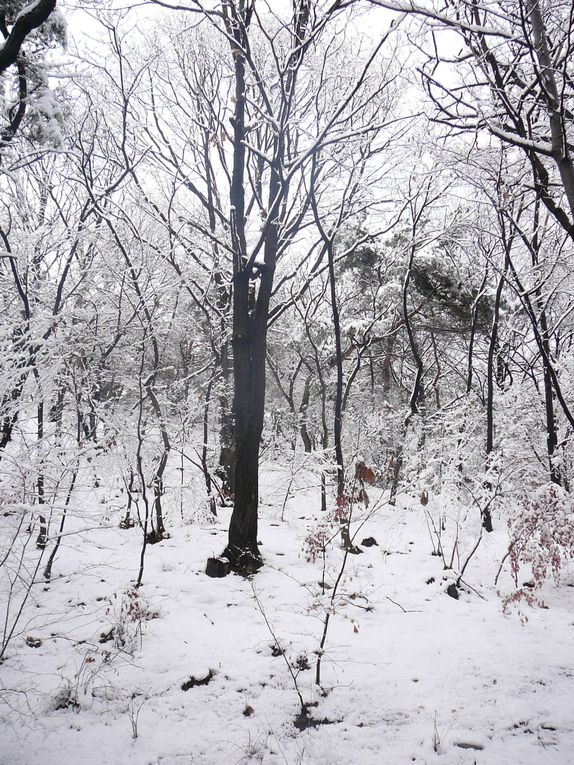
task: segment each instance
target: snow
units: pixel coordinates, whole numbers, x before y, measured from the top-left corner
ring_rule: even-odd
[[[204,573],[206,558],[224,549],[230,509],[222,508],[215,524],[200,510],[181,519],[173,488],[168,539],[148,548],[143,586],[135,596],[131,584],[138,574],[140,530],[118,528],[126,499],[119,490],[111,491],[111,466],[104,470],[109,486],[93,487],[93,465],[86,468],[70,510],[70,525],[55,561],[52,582],[35,584],[1,672],[0,705],[2,732],[0,762],[24,765],[178,764],[275,763],[361,764],[405,763],[565,765],[573,760],[574,724],[571,713],[574,687],[573,634],[574,577],[568,571],[560,584],[547,584],[543,594],[546,607],[528,609],[526,622],[515,611],[503,612],[500,596],[513,589],[509,568],[504,568],[496,591],[493,582],[508,541],[505,523],[497,522],[468,566],[458,601],[445,593],[456,577],[435,555],[420,502],[404,497],[393,508],[370,486],[369,518],[361,505],[355,508],[355,520],[364,522],[356,541],[372,536],[378,543],[348,558],[338,594],[330,607],[331,589],[322,594],[321,580],[333,586],[344,558],[336,539],[327,550],[324,573],[322,555],[312,563],[305,558],[305,541],[321,524],[317,477],[311,470],[290,471],[279,463],[267,462],[263,469],[260,535],[266,566],[250,580],[236,575],[210,580]],[[299,731],[293,724],[300,708],[285,658],[292,662],[301,692],[313,718],[327,723]],[[319,689],[314,686],[316,655],[327,609],[332,609]],[[446,515],[445,548],[451,543],[451,511],[432,497],[428,510]],[[480,527],[471,521],[460,547],[461,559],[473,545]],[[3,517],[6,539],[18,517]],[[212,672],[209,682],[182,690],[184,682],[205,679]],[[99,642],[113,627],[122,639]],[[190,506],[201,507],[199,482]]]
[[[499,27],[468,23],[459,17],[452,18],[444,13],[440,10],[436,10],[433,3],[416,3],[412,0],[371,0],[372,4],[384,9],[400,13],[413,14],[428,18],[439,25],[483,34],[487,36],[493,36],[500,37],[504,39],[513,39],[513,36],[507,31]],[[496,18],[496,13],[492,15]]]

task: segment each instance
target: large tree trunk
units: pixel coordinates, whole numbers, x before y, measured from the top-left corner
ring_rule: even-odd
[[[251,312],[250,281],[249,272],[244,270],[235,276],[234,285],[233,345],[234,379],[234,393],[235,501],[229,529],[228,544],[224,554],[233,566],[243,569],[257,569],[262,563],[257,540],[259,492],[258,488],[259,450],[265,411],[267,326],[269,302],[273,280],[276,236],[276,224],[271,222],[265,259],[268,266],[263,268],[256,304]]]
[[[249,273],[245,270],[238,273],[234,280],[233,332],[234,396],[234,433],[235,463],[234,486],[235,491],[234,506],[229,529],[228,545],[224,553],[233,565],[249,567],[261,559],[257,543],[259,446],[263,422],[265,387],[265,332],[263,336],[263,348],[261,348],[261,335],[257,336],[249,308],[249,294],[250,286]],[[257,355],[263,353],[263,364],[257,362]]]

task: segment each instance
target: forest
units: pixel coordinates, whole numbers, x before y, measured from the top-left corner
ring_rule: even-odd
[[[0,513],[0,764],[5,765],[237,765],[373,765],[406,763],[568,765],[574,745],[574,621],[574,0],[31,0],[0,2]]]

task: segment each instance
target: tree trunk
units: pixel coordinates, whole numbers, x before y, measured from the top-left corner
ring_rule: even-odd
[[[570,156],[565,125],[563,100],[558,90],[552,59],[549,48],[545,24],[540,7],[539,0],[525,0],[532,29],[534,45],[540,68],[540,75],[542,82],[542,90],[547,102],[552,150],[552,156],[557,166],[572,217],[574,215],[574,165]]]
[[[243,569],[256,569],[262,564],[257,540],[259,492],[258,488],[259,452],[265,409],[267,324],[269,298],[273,277],[272,271],[267,277],[263,272],[255,311],[250,313],[250,285],[249,272],[244,270],[236,275],[234,282],[233,349],[234,375],[234,401],[235,493],[234,506],[229,529],[228,544],[224,554],[233,566]]]
[[[303,442],[305,452],[310,454],[313,450],[313,443],[308,431],[307,422],[307,413],[310,400],[310,391],[312,376],[309,372],[305,380],[301,404],[299,408],[299,425],[301,438]]]

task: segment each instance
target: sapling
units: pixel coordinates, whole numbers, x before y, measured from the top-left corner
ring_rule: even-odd
[[[459,566],[460,572],[456,582],[456,587],[460,586],[467,567],[477,551],[482,541],[484,531],[489,531],[484,519],[491,520],[491,511],[493,506],[500,494],[500,476],[498,476],[498,482],[494,487],[490,482],[484,482],[482,489],[483,498],[475,496],[469,488],[468,490],[472,497],[473,502],[479,510],[482,521],[478,538],[461,566],[459,561]],[[458,545],[458,527],[457,529],[457,547]],[[490,532],[492,528],[490,525]]]
[[[433,751],[437,754],[441,754],[442,750],[441,740],[441,736],[438,729],[436,715],[436,711],[433,720],[433,734],[432,739]]]
[[[73,470],[71,480],[65,500],[57,538],[46,565],[43,574],[45,580],[50,582],[52,571],[52,567],[57,553],[59,549],[64,529],[67,512],[75,486],[79,468],[79,462],[77,461]]]
[[[149,697],[146,693],[135,691],[131,696],[128,707],[128,715],[130,720],[132,732],[132,738],[137,739],[139,734],[138,727],[139,716],[143,706]]]
[[[29,599],[44,557],[45,548],[39,548],[36,560],[30,569],[28,558],[30,554],[28,550],[31,539],[30,535],[26,535],[25,540],[15,562],[9,567],[14,570],[11,577],[8,572],[8,590],[4,621],[2,627],[2,638],[0,648],[0,665],[4,659],[9,645],[16,632],[17,627],[20,622],[25,606]],[[17,585],[24,585],[24,590],[19,603],[15,602],[17,597],[20,593]],[[12,547],[9,552],[13,554]],[[18,542],[16,537],[14,543]],[[17,528],[21,529],[22,524]]]
[[[317,659],[315,673],[315,684],[321,688],[321,678],[322,658],[324,654],[328,636],[331,618],[336,612],[336,601],[345,572],[349,556],[356,548],[354,542],[358,534],[366,522],[380,509],[381,502],[374,503],[371,508],[359,522],[351,537],[350,530],[354,512],[354,504],[352,498],[355,492],[357,482],[357,478],[354,479],[352,490],[348,493],[347,518],[346,524],[349,536],[348,543],[342,545],[343,553],[324,615],[320,640],[316,651]],[[336,533],[329,536],[328,528],[324,525],[315,534],[310,536],[306,541],[308,559],[312,560],[321,554],[323,561],[323,568],[321,585],[323,595],[325,591],[326,557],[327,546],[336,537]],[[335,524],[338,518],[336,513],[332,522]]]
[[[288,658],[285,651],[270,622],[256,590],[252,577],[248,579],[252,590],[254,600],[264,620],[266,626],[274,642],[274,646],[276,647],[277,655],[281,655],[286,665],[298,698],[300,709],[299,718],[304,719],[308,717],[309,713],[309,703],[304,702],[298,683],[298,675]]]
[[[335,599],[338,593],[338,590],[342,580],[350,550],[348,546],[343,547],[343,557],[329,600],[329,605],[325,612],[321,637],[318,648],[316,652],[317,658],[315,676],[315,684],[321,688],[321,664],[327,639],[329,626],[331,617],[334,612]]]
[[[201,455],[201,466],[204,477],[209,510],[213,516],[217,516],[216,501],[215,496],[212,489],[213,481],[208,464],[208,444],[209,422],[209,410],[211,398],[211,393],[214,381],[216,377],[215,369],[209,380],[205,394],[203,418],[203,439]]]

